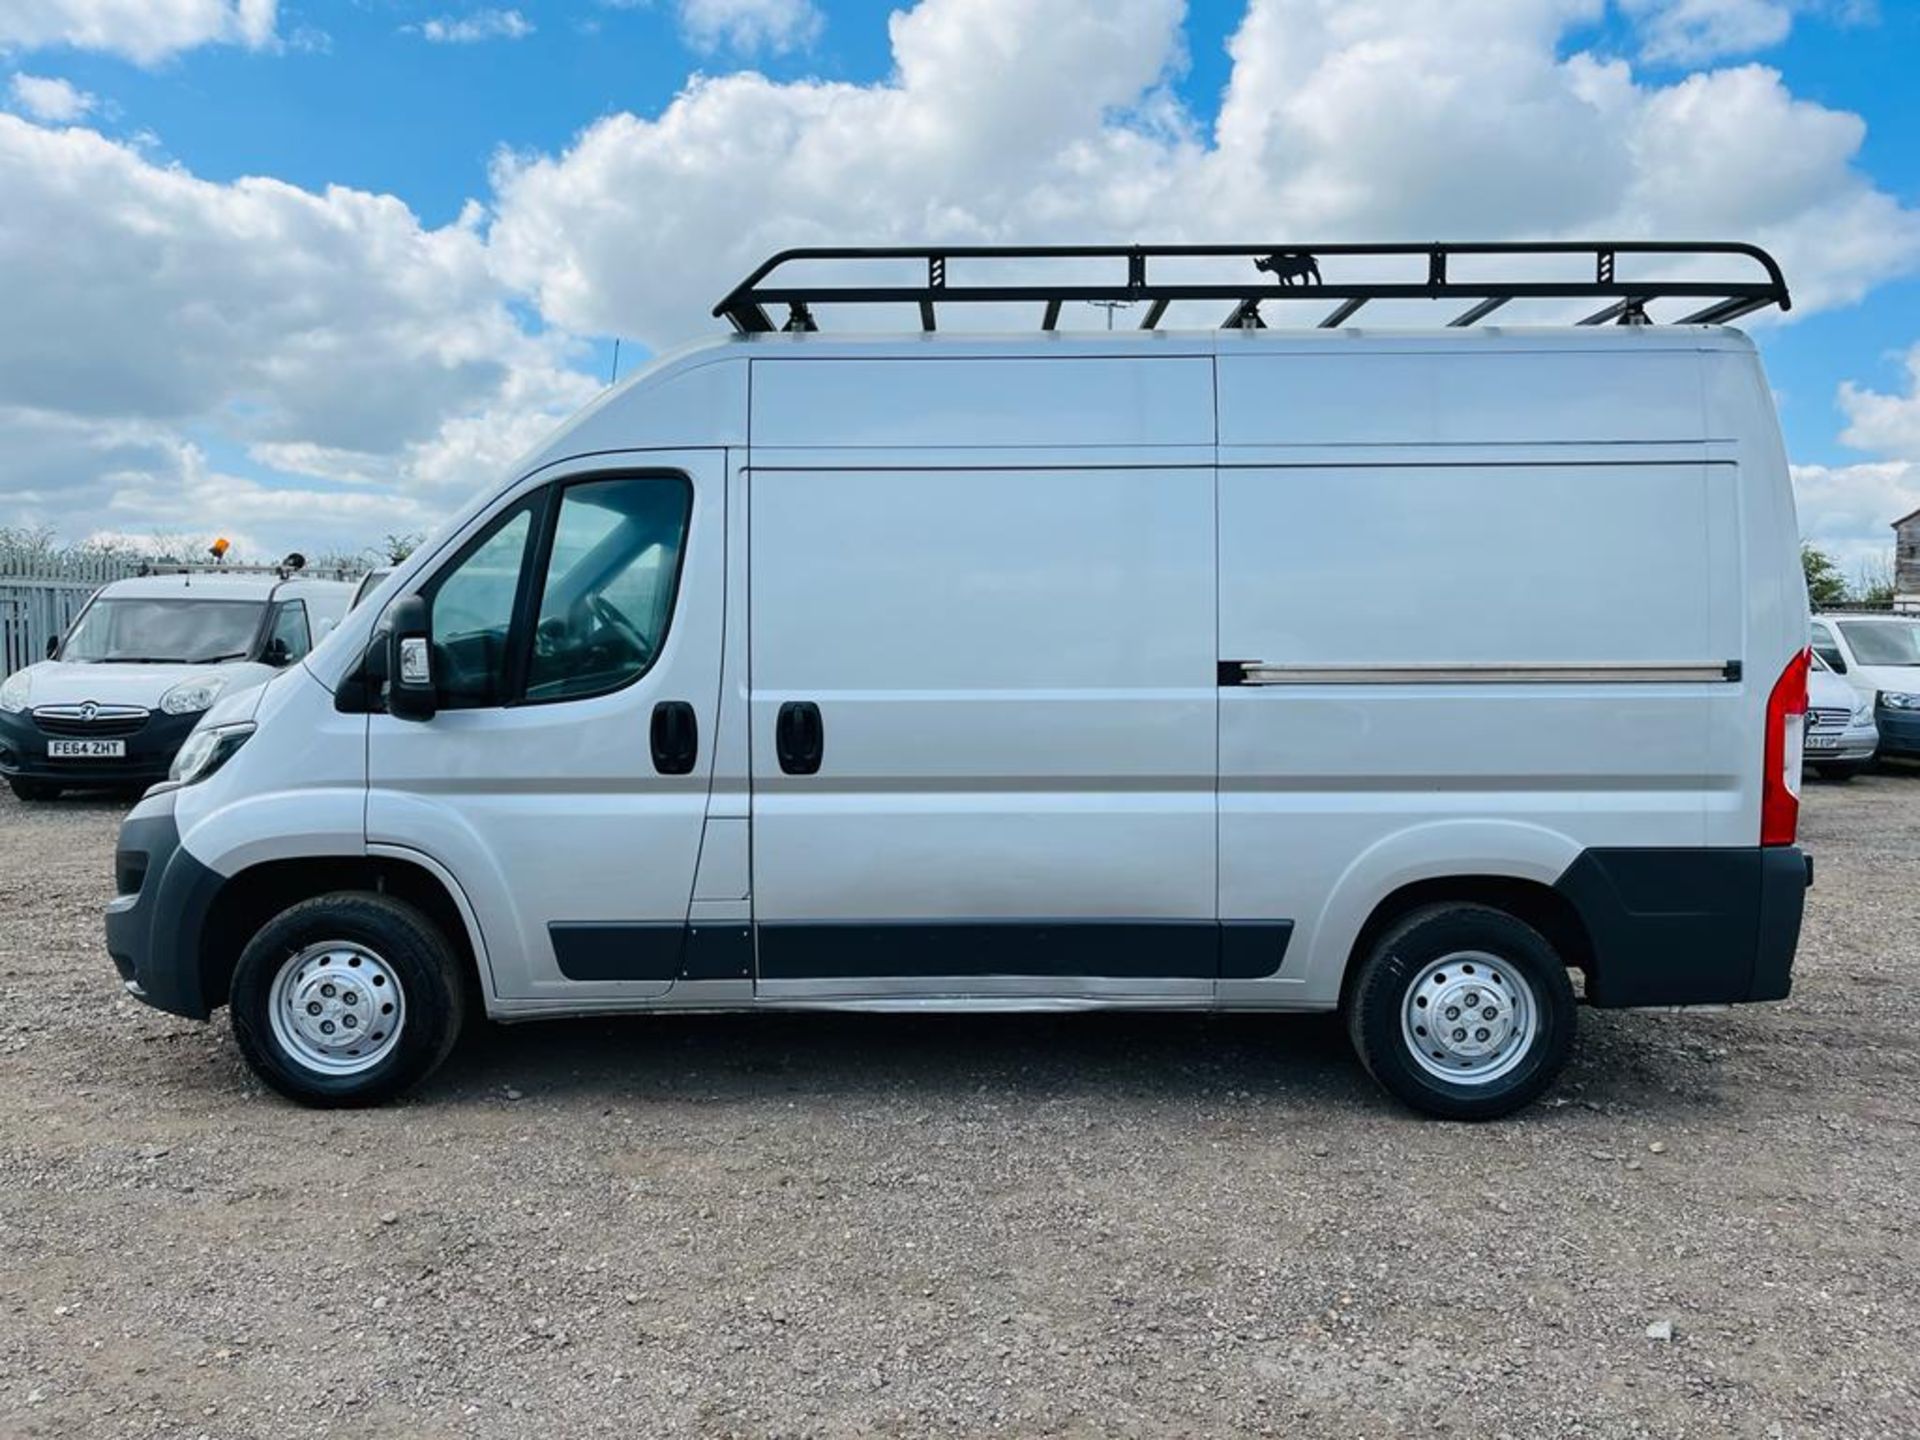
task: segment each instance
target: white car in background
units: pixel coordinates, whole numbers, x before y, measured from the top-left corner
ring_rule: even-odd
[[[1803,743],[1803,763],[1826,780],[1848,781],[1869,768],[1880,743],[1873,698],[1852,688],[1816,652],[1809,675],[1809,701]]]
[[[1873,706],[1881,757],[1920,759],[1920,618],[1884,613],[1823,613],[1812,618],[1811,635],[1814,653]]]
[[[313,579],[268,570],[246,574],[191,571],[110,582],[94,595],[46,660],[15,672],[0,685],[0,773],[18,798],[30,801],[55,798],[66,786],[144,787],[166,777],[177,751],[214,701],[262,684],[299,660],[346,615],[355,587],[346,581]]]

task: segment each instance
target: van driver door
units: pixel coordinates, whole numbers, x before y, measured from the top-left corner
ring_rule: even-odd
[[[656,996],[672,986],[679,968],[712,771],[720,672],[725,550],[724,450],[599,455],[549,470],[475,528],[415,589],[429,603],[437,713],[423,722],[374,713],[369,726],[368,843],[376,853],[420,852],[451,876],[479,920],[494,992],[503,999],[564,1002]]]

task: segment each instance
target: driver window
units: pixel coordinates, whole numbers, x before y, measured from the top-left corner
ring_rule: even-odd
[[[691,503],[691,489],[683,478],[654,476],[593,481],[569,486],[562,493],[547,567],[542,582],[526,695],[529,701],[564,699],[604,693],[628,684],[650,669],[665,639],[674,601]]]

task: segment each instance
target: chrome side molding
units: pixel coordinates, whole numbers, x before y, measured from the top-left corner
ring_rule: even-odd
[[[1742,678],[1740,661],[1671,663],[1611,662],[1518,663],[1494,662],[1385,664],[1277,664],[1255,661],[1220,662],[1220,684],[1232,686],[1321,685],[1600,684],[1731,683]]]

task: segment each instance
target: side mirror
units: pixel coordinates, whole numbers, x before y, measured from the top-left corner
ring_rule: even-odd
[[[283,668],[291,663],[291,653],[286,641],[278,636],[269,641],[262,655],[262,662],[276,668]]]
[[[396,718],[418,721],[430,720],[437,712],[437,693],[432,671],[431,615],[427,602],[417,594],[399,599],[388,610],[387,711]]]
[[[60,643],[60,638],[57,634],[48,637],[46,648],[46,659],[53,659],[57,654]]]

